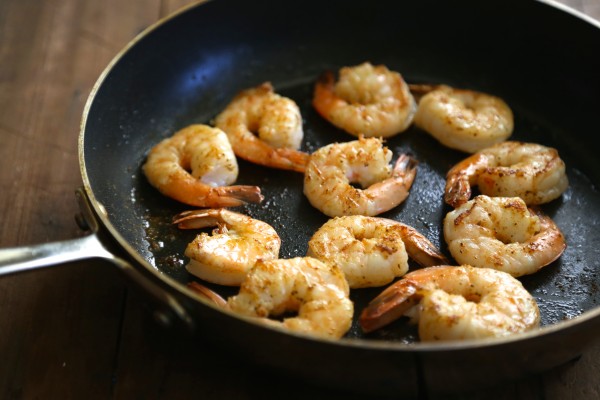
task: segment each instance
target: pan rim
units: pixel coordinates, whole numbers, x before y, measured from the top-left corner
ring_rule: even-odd
[[[80,171],[84,190],[96,215],[103,227],[135,263],[134,268],[141,267],[171,290],[188,299],[202,304],[235,319],[249,323],[262,329],[266,329],[305,340],[319,342],[329,345],[349,347],[377,351],[415,352],[422,353],[457,351],[497,347],[560,333],[580,327],[600,317],[600,305],[572,318],[531,331],[498,338],[473,339],[457,341],[403,343],[395,341],[375,340],[355,338],[327,339],[291,331],[275,326],[263,324],[255,319],[238,315],[230,311],[220,308],[211,302],[199,296],[180,282],[156,269],[126,240],[112,223],[105,208],[95,195],[87,171],[85,156],[85,135],[89,112],[94,102],[96,95],[115,66],[128,51],[152,32],[173,19],[193,8],[199,7],[214,0],[199,0],[180,9],[148,26],[125,45],[112,59],[103,70],[94,84],[84,106],[78,139],[78,154]],[[555,0],[534,0],[537,2],[570,14],[600,29],[600,22],[574,9]]]
[[[545,4],[559,10],[570,14],[593,25],[598,28],[600,28],[600,21],[597,20],[569,6],[559,2],[556,0],[534,0],[539,3]]]

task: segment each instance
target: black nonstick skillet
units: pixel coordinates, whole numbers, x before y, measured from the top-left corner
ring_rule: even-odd
[[[324,384],[375,394],[415,394],[425,385],[430,393],[471,389],[549,369],[576,357],[600,331],[600,193],[600,164],[596,149],[597,114],[600,109],[600,62],[595,54],[600,47],[600,25],[550,1],[379,1],[283,2],[216,0],[193,6],[153,26],[133,41],[105,70],[91,93],[83,118],[79,147],[83,187],[78,193],[90,235],[72,241],[0,251],[0,275],[62,263],[76,259],[98,257],[113,262],[163,304],[165,316],[180,320],[192,330],[203,330],[223,338],[257,362]],[[365,61],[386,65],[412,83],[438,83],[487,92],[503,98],[515,113],[515,130],[511,139],[534,142],[557,148],[566,163],[570,186],[561,198],[541,207],[564,232],[568,246],[561,258],[534,275],[520,279],[540,304],[543,326],[539,330],[502,339],[441,343],[419,343],[415,330],[404,319],[369,335],[362,334],[356,322],[345,338],[335,341],[321,340],[274,329],[223,311],[196,296],[184,285],[195,278],[185,271],[183,251],[195,232],[181,232],[170,224],[172,216],[190,207],[164,197],[146,182],[140,168],[151,146],[190,123],[210,123],[237,92],[269,80],[280,94],[293,98],[301,108],[305,132],[303,150],[310,152],[328,143],[354,140],[322,119],[311,106],[312,88],[320,73]],[[398,220],[417,228],[447,254],[440,225],[449,208],[442,202],[446,170],[467,155],[444,147],[418,128],[413,127],[385,142],[395,155],[408,152],[419,161],[417,177],[407,201],[382,216]],[[237,210],[270,223],[282,236],[281,258],[304,256],[309,238],[328,218],[310,206],[302,192],[302,174],[276,170],[240,161],[239,184],[260,185],[266,200],[261,204],[241,207]],[[355,306],[358,311],[381,289],[353,291]],[[233,289],[213,288],[226,297]]]

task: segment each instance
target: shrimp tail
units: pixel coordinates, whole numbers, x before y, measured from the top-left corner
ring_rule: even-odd
[[[386,211],[402,203],[408,197],[410,189],[416,176],[418,161],[411,157],[405,154],[401,154],[395,164],[392,173],[391,177],[385,180],[374,184],[365,190],[371,197],[380,199],[377,203],[377,210],[376,214]],[[394,193],[390,197],[389,193]]]
[[[405,187],[410,188],[416,176],[418,161],[412,157],[406,154],[401,154],[395,164],[393,169],[392,176],[395,178],[402,178]]]
[[[359,319],[359,323],[362,329],[365,333],[369,333],[389,324],[401,317],[411,308],[419,302],[420,298],[417,285],[410,280],[402,279],[391,285],[369,303],[367,307],[362,312]]]
[[[286,170],[289,170],[304,173],[307,164],[310,157],[310,154],[301,151],[288,148],[274,148],[263,142],[254,136],[248,136],[233,145],[235,154],[240,158],[255,164]],[[248,149],[254,149],[249,152]]]
[[[438,87],[438,85],[430,84],[408,84],[408,86],[410,90],[413,94],[425,94],[430,92],[434,90]]]
[[[263,201],[264,197],[261,193],[261,189],[256,186],[241,185],[225,186],[211,186],[196,179],[183,170],[173,174],[176,178],[158,187],[160,192],[174,199],[192,206],[207,207],[232,207],[239,206],[249,203],[259,203]]]
[[[335,80],[332,71],[326,71],[319,77],[315,86],[313,100],[313,105],[319,114],[327,120],[329,117],[329,112],[339,103],[343,101],[335,95],[334,88],[334,84]]]
[[[490,165],[490,160],[485,154],[477,153],[465,159],[454,166],[449,170],[446,176],[446,181],[444,197],[445,202],[451,206],[456,208],[465,203],[471,198],[472,192],[471,186],[476,178]]]
[[[421,99],[420,98],[432,91],[436,89],[439,85],[427,84],[408,84],[409,89],[411,93],[415,98],[417,102]]]
[[[217,225],[221,219],[219,216],[220,214],[220,209],[200,209],[198,210],[190,210],[179,213],[173,217],[173,224],[177,224],[179,229],[200,229]]]
[[[403,228],[402,233],[402,238],[406,248],[406,250],[410,258],[417,262],[420,266],[425,267],[448,264],[448,259],[424,236],[415,229],[407,225],[402,224]]]
[[[286,169],[302,173],[304,173],[308,162],[310,157],[308,153],[296,150],[284,148],[280,148],[275,150],[281,164],[280,167]]]
[[[418,161],[412,157],[406,154],[401,154],[393,167],[391,178],[386,181],[400,189],[399,193],[403,193],[403,195],[397,198],[398,204],[405,200],[409,193],[417,173],[417,169]],[[372,186],[376,187],[377,184]]]
[[[202,195],[199,201],[186,201],[188,204],[201,206],[214,207],[234,207],[243,205],[249,203],[261,203],[264,199],[264,198],[259,187],[255,186],[237,185],[229,186],[211,187],[207,193]]]
[[[205,286],[197,282],[194,281],[187,284],[187,287],[197,294],[201,297],[205,299],[210,301],[216,305],[222,308],[229,308],[226,300],[218,294],[212,290]]]
[[[444,199],[446,203],[454,208],[456,208],[465,203],[470,199],[471,195],[471,187],[468,179],[465,179],[465,176],[461,175],[448,178],[445,189]]]
[[[239,185],[233,186],[226,186],[215,188],[218,198],[223,200],[224,207],[228,207],[228,203],[234,206],[250,203],[261,203],[264,199],[264,198],[259,187],[255,186]]]
[[[202,209],[185,211],[178,214],[173,217],[173,224],[175,224],[181,229],[201,229],[216,226],[219,233],[226,233],[227,231],[226,223],[227,219],[227,211],[223,208],[219,208],[217,209]]]

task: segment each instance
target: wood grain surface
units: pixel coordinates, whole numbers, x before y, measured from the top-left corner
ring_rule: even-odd
[[[318,388],[293,378],[267,376],[225,349],[208,346],[175,330],[164,328],[156,322],[145,301],[114,268],[100,262],[78,262],[56,268],[0,278],[0,399],[202,399],[326,398],[355,398],[350,394]],[[78,210],[73,191],[81,185],[77,149],[79,126],[85,101],[96,80],[110,60],[138,33],[156,21],[191,2],[183,0],[45,0],[1,0],[0,5],[0,247],[33,244],[77,237],[82,234],[73,219]],[[480,392],[458,394],[448,398],[465,399],[600,399],[600,339],[580,358],[549,372]],[[600,20],[600,0],[563,0],[562,2]]]

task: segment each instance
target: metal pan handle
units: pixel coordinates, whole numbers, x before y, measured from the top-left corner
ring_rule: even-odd
[[[173,322],[173,316],[182,321],[187,328],[194,329],[193,320],[178,300],[164,289],[153,282],[131,265],[131,263],[107,250],[98,235],[99,227],[84,191],[80,188],[76,193],[82,214],[82,220],[92,233],[84,237],[62,241],[26,246],[0,249],[0,276],[65,264],[70,262],[96,258],[105,260],[116,266],[128,277],[154,297],[165,309],[156,311],[155,316],[161,323],[168,325]]]
[[[95,258],[107,258],[106,251],[99,242],[95,233],[85,237],[57,242],[26,246],[0,249],[0,276],[42,268],[63,264],[73,261]]]

